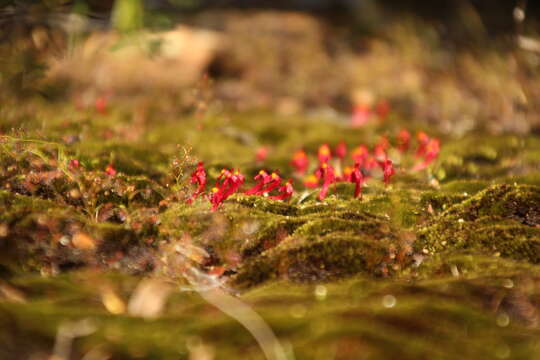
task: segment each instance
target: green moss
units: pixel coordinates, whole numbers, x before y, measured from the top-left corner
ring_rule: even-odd
[[[493,254],[536,263],[540,260],[538,254],[540,234],[538,230],[540,205],[540,188],[526,185],[496,185],[478,193],[478,194],[450,207],[428,225],[421,228],[419,232],[420,240],[416,244],[417,249],[435,253],[441,251],[453,249],[475,249]]]
[[[274,278],[282,277],[290,280],[303,282],[326,281],[363,272],[375,275],[381,271],[380,267],[387,254],[386,243],[366,236],[352,236],[346,233],[335,232],[331,235],[306,237],[296,236],[287,239],[274,248],[264,253],[256,259],[247,262],[239,269],[239,273],[232,279],[232,283],[235,287],[248,288]]]

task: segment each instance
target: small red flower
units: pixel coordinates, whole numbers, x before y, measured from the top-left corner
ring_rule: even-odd
[[[440,152],[440,140],[436,138],[431,138],[426,147],[426,149],[425,162],[428,164],[434,161],[438,156]]]
[[[384,121],[388,115],[390,111],[390,107],[389,103],[385,100],[380,100],[376,106],[376,110],[375,110],[380,121]]]
[[[354,106],[351,118],[351,126],[354,127],[360,127],[366,124],[369,120],[371,116],[371,109],[369,105],[363,104],[359,104],[355,106]]]
[[[101,114],[105,114],[107,109],[108,102],[106,97],[104,96],[99,96],[95,101],[95,108],[97,112]]]
[[[291,198],[294,191],[294,189],[292,185],[292,181],[290,178],[286,183],[278,188],[278,193],[280,194],[273,196],[268,197],[275,200],[287,200]]]
[[[391,178],[395,173],[395,169],[394,169],[392,161],[388,159],[379,162],[379,166],[380,166],[383,172],[383,180],[386,187],[389,183]]]
[[[368,157],[369,156],[369,152],[368,148],[364,145],[360,145],[355,148],[352,152],[351,156],[355,164],[359,164],[362,166]]]
[[[277,188],[281,185],[282,180],[280,176],[276,173],[272,173],[270,176],[270,180],[265,188],[262,190],[263,194],[266,193],[268,193]]]
[[[380,161],[388,159],[387,158],[387,150],[389,147],[389,142],[386,136],[382,136],[379,141],[377,145],[375,146],[374,151],[375,158]]]
[[[348,182],[350,181],[352,172],[353,172],[353,168],[349,166],[346,166],[343,171],[343,176],[342,174],[341,180],[344,181]]]
[[[331,184],[335,183],[336,179],[334,170],[332,166],[327,164],[328,163],[323,163],[317,170],[315,174],[316,177],[323,180],[323,184],[318,198],[322,201],[326,198],[329,188]]]
[[[264,146],[262,146],[258,148],[256,152],[256,161],[259,162],[264,162],[267,158],[269,151],[268,147]]]
[[[68,167],[73,170],[76,169],[78,169],[80,167],[80,163],[79,160],[75,159],[71,159],[68,164]]]
[[[212,205],[212,211],[216,211],[220,204],[224,201],[241,187],[245,180],[244,176],[238,171],[230,171],[224,168],[217,180],[216,185],[212,190],[212,194],[210,196],[210,201]]]
[[[212,205],[212,211],[216,211],[221,203],[226,199],[223,196],[223,194],[218,187],[214,187],[211,189],[211,193],[209,199]]]
[[[245,182],[245,178],[243,174],[241,174],[238,170],[233,172],[229,178],[224,180],[224,182],[227,186],[227,188],[225,192],[224,193],[226,197],[228,197],[237,191],[243,184]]]
[[[299,150],[294,153],[293,158],[291,162],[291,164],[295,169],[295,170],[298,174],[303,175],[306,171],[308,167],[309,163],[309,161],[306,154],[303,150]]]
[[[262,195],[264,187],[271,181],[271,176],[264,171],[265,170],[260,170],[259,173],[253,179],[257,181],[257,184],[251,188],[246,191],[245,192],[246,195]]]
[[[335,153],[338,158],[342,160],[344,159],[347,153],[347,147],[346,143],[342,141],[336,146]]]
[[[113,164],[108,164],[105,170],[105,173],[111,176],[115,176],[117,174],[117,170],[113,167]]]
[[[378,162],[375,157],[374,157],[370,155],[370,156],[367,157],[362,167],[367,170],[371,170],[377,167],[378,163]]]
[[[438,157],[440,150],[440,143],[439,139],[433,138],[428,141],[428,142],[425,148],[423,161],[419,163],[413,167],[413,171],[417,171],[422,170],[426,168]]]
[[[308,188],[315,188],[319,186],[319,180],[316,176],[312,174],[305,178],[303,182],[304,186]]]
[[[397,146],[400,152],[404,153],[409,149],[411,136],[409,132],[405,129],[403,129],[398,133],[397,138]]]
[[[427,144],[428,144],[430,139],[428,135],[425,132],[421,131],[417,133],[417,141],[418,145],[417,149],[416,154],[417,157],[421,157],[425,155]]]
[[[191,178],[190,182],[194,185],[197,185],[197,189],[187,201],[190,205],[199,195],[203,193],[206,186],[207,178],[206,172],[204,168],[204,164],[200,161],[195,171],[191,174]]]
[[[319,163],[322,164],[326,163],[330,160],[331,156],[331,152],[330,147],[326,144],[324,144],[319,147],[318,154]]]
[[[355,165],[350,174],[349,180],[350,182],[355,184],[355,192],[354,194],[355,198],[361,198],[362,185],[364,181],[364,177],[360,169],[360,168],[359,164],[355,164]]]

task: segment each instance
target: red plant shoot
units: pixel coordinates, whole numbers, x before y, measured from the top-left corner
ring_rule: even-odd
[[[440,150],[440,143],[439,139],[433,138],[428,141],[428,142],[425,148],[423,161],[414,166],[412,170],[417,171],[422,170],[426,168],[438,157]]]
[[[379,162],[379,166],[380,166],[383,172],[383,181],[386,187],[389,183],[391,178],[395,173],[395,169],[394,169],[392,161],[388,159]]]
[[[269,151],[268,147],[264,146],[262,146],[257,149],[255,157],[256,157],[256,161],[260,163],[264,162],[267,159]]]
[[[271,178],[271,177],[266,171],[262,170],[260,170],[258,174],[254,177],[254,180],[257,181],[257,184],[251,188],[246,191],[245,192],[246,195],[260,195],[263,193],[262,191],[266,185],[270,182]]]
[[[403,153],[407,152],[409,148],[410,144],[411,135],[410,134],[406,129],[401,129],[397,136],[397,147],[400,152]]]
[[[346,143],[342,141],[336,146],[335,153],[337,157],[341,160],[343,160],[345,157],[347,153],[347,147]]]
[[[360,165],[359,164],[355,164],[354,168],[352,169],[350,174],[349,179],[350,182],[355,184],[355,190],[354,194],[355,198],[361,198],[362,185],[364,181],[364,177],[360,169]]]
[[[417,149],[416,154],[417,157],[421,157],[425,155],[427,144],[428,144],[430,139],[428,135],[425,132],[421,131],[417,133],[417,139],[418,145]]]
[[[355,164],[359,164],[362,166],[368,157],[369,156],[369,152],[368,148],[364,145],[358,145],[352,152],[351,156]]]
[[[212,205],[212,211],[216,211],[220,204],[224,201],[230,196],[238,190],[245,180],[244,176],[238,171],[233,172],[226,169],[223,169],[220,175],[217,180],[216,185],[212,190],[212,194],[210,196],[210,201]],[[221,184],[218,182],[221,180]]]
[[[104,96],[99,96],[95,101],[95,108],[98,113],[103,115],[104,114],[106,113],[108,102],[106,97]]]
[[[263,194],[268,193],[277,188],[281,185],[282,180],[280,176],[276,173],[272,173],[270,176],[270,180],[267,185],[262,191],[263,191]]]
[[[330,160],[331,156],[331,152],[330,147],[326,144],[324,144],[319,147],[318,154],[319,163],[322,164],[326,163]]]
[[[80,163],[79,160],[75,159],[71,159],[70,161],[69,159],[68,167],[72,170],[78,169],[80,167]]]
[[[291,164],[295,169],[296,173],[300,175],[306,174],[305,173],[309,165],[309,161],[306,154],[303,150],[299,150],[294,153],[293,158],[291,162]]]
[[[377,160],[382,161],[386,160],[387,158],[387,152],[386,152],[389,147],[389,142],[386,136],[382,136],[377,144],[374,149],[374,155]]]
[[[205,171],[203,162],[199,162],[197,167],[191,175],[191,179],[190,181],[192,185],[197,185],[197,189],[187,201],[190,205],[193,201],[195,199],[204,192],[206,186],[207,178],[206,171]]]
[[[381,122],[385,120],[387,117],[390,111],[390,107],[389,103],[385,100],[382,100],[377,103],[375,111],[376,111],[378,117]]]
[[[360,127],[365,125],[369,120],[371,116],[371,110],[369,105],[363,104],[359,104],[355,106],[354,107],[352,112],[351,121],[351,126],[354,127]]]
[[[327,195],[330,185],[334,183],[336,179],[333,167],[327,163],[323,163],[317,170],[315,174],[317,178],[322,179],[323,183],[321,190],[318,197],[321,201],[325,199]]]
[[[278,195],[270,196],[269,198],[276,200],[283,200],[281,201],[287,200],[291,198],[294,191],[294,189],[292,185],[292,181],[290,178],[286,183],[278,188]]]
[[[108,164],[105,170],[105,172],[107,175],[114,176],[117,174],[117,170],[114,168],[113,164]]]
[[[313,174],[306,177],[303,182],[304,186],[308,188],[315,188],[319,186],[319,179]]]

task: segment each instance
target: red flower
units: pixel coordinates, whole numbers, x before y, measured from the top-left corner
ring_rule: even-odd
[[[228,186],[227,191],[225,191],[226,198],[227,197],[231,195],[239,189],[244,183],[245,182],[245,178],[243,174],[242,174],[237,170],[227,179],[224,181]]]
[[[388,159],[379,162],[379,166],[380,166],[383,172],[383,179],[385,186],[389,184],[391,178],[395,173],[395,169],[394,169],[392,161]]]
[[[341,178],[342,181],[350,181],[352,172],[353,172],[353,168],[349,166],[346,166],[343,171],[343,174]]]
[[[324,144],[319,147],[318,154],[319,163],[322,164],[326,163],[330,160],[331,156],[331,152],[330,147],[326,144]]]
[[[217,180],[216,185],[212,190],[212,194],[210,196],[210,201],[212,205],[212,211],[216,211],[220,204],[224,201],[230,196],[238,190],[245,180],[244,176],[238,171],[233,172],[226,169],[223,169],[220,175]],[[218,182],[221,180],[221,184]]]
[[[375,110],[379,119],[379,120],[384,121],[390,111],[390,107],[389,103],[385,100],[381,100],[376,106],[376,110]]]
[[[342,141],[342,142],[339,143],[336,148],[335,151],[336,156],[342,160],[344,159],[347,153],[347,147],[346,143]]]
[[[433,162],[438,156],[440,151],[440,143],[439,139],[433,138],[429,140],[429,141],[425,147],[424,156],[424,160],[413,167],[413,171],[418,171],[427,168],[429,164]]]
[[[268,197],[275,200],[287,200],[291,198],[294,191],[294,189],[292,185],[292,181],[290,178],[286,183],[278,188],[278,193],[280,194],[273,196]]]
[[[256,152],[256,161],[259,162],[264,162],[266,159],[268,155],[269,151],[268,147],[264,146],[262,146],[258,148]]]
[[[372,156],[371,155],[367,157],[362,167],[367,170],[371,170],[377,167],[378,163],[376,159]]]
[[[263,193],[263,189],[271,180],[271,176],[264,171],[265,170],[260,170],[258,174],[254,178],[257,182],[257,184],[251,188],[246,191],[245,194],[250,195],[260,195]]]
[[[319,179],[314,175],[312,174],[305,178],[303,182],[305,187],[310,188],[314,188],[318,187],[319,183]]]
[[[367,158],[369,154],[369,152],[368,148],[364,145],[360,145],[353,150],[351,155],[354,162],[361,165],[362,166]]]
[[[405,152],[409,149],[411,136],[409,132],[405,129],[403,129],[398,133],[397,138],[397,146],[400,152],[404,153]]]
[[[375,146],[374,151],[375,158],[378,160],[385,160],[387,159],[387,155],[386,151],[389,147],[389,142],[386,136],[382,136],[379,141],[377,145]]]
[[[199,162],[197,167],[195,171],[191,174],[191,181],[190,179],[191,184],[196,185],[197,185],[197,189],[187,201],[190,205],[193,201],[193,200],[203,193],[206,186],[207,178],[203,163]]]
[[[334,170],[332,166],[327,164],[328,163],[323,163],[317,170],[315,174],[316,177],[323,180],[322,188],[319,194],[319,200],[324,200],[327,195],[330,185],[334,183],[336,179],[335,176]]]
[[[268,184],[262,191],[263,195],[264,193],[268,193],[277,188],[281,185],[281,181],[282,181],[281,177],[276,173],[272,173],[270,176],[270,180]]]
[[[223,196],[223,194],[218,187],[213,187],[211,191],[212,192],[209,198],[210,201],[212,205],[212,211],[216,211],[221,203],[226,199]]]
[[[113,164],[108,164],[108,165],[105,170],[105,173],[111,176],[113,176],[117,174],[117,170],[113,167]]]
[[[80,167],[80,163],[79,160],[75,159],[71,159],[68,164],[68,167],[73,170],[74,169],[78,169]]]
[[[428,164],[435,160],[438,156],[440,151],[440,143],[439,139],[435,138],[431,138],[426,147],[426,149],[425,162]]]
[[[360,169],[360,168],[359,164],[355,164],[355,165],[350,174],[349,180],[350,182],[355,184],[355,192],[354,194],[355,198],[361,197],[362,185],[364,181],[364,177]]]
[[[426,147],[430,140],[429,136],[425,133],[421,131],[419,132],[418,132],[416,138],[417,136],[418,148],[417,146],[416,156],[419,157],[424,156],[426,151]]]
[[[108,102],[106,97],[102,96],[99,96],[95,101],[95,107],[98,113],[103,114],[105,114],[107,109]]]
[[[363,104],[359,104],[355,106],[354,106],[351,118],[351,126],[354,127],[360,127],[366,124],[369,120],[371,116],[371,110],[369,105]]]
[[[307,169],[309,162],[306,154],[303,150],[299,150],[294,153],[293,158],[291,162],[291,164],[295,169],[298,174],[303,175]]]

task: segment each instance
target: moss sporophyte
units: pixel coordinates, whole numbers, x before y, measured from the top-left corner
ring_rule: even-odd
[[[309,161],[307,156],[305,152],[303,150],[299,150],[294,153],[293,158],[291,162],[291,164],[295,169],[296,173],[302,177],[305,173],[309,165]]]
[[[207,178],[206,171],[205,171],[203,162],[199,162],[197,167],[195,171],[191,175],[190,183],[194,185],[197,185],[197,189],[187,201],[188,203],[192,203],[194,199],[195,199],[204,192],[206,186]]]
[[[322,144],[318,149],[317,155],[318,165],[308,177],[304,175],[309,169],[309,158],[304,150],[299,150],[294,153],[290,163],[294,169],[295,178],[301,180],[305,188],[319,188],[318,201],[324,201],[328,195],[331,185],[340,182],[346,182],[354,184],[354,198],[362,199],[362,188],[369,177],[377,176],[376,168],[381,170],[383,183],[387,186],[397,171],[394,164],[390,157],[392,145],[402,156],[406,156],[411,146],[411,136],[408,130],[402,129],[392,141],[386,136],[382,136],[371,151],[366,145],[358,145],[351,151],[349,156],[354,164],[346,165],[348,152],[346,143],[342,141],[336,145],[334,155],[329,144]],[[253,179],[256,183],[244,191],[244,195],[257,196],[266,196],[270,199],[282,201],[291,199],[294,193],[293,180],[284,181],[277,171],[268,173],[265,169],[259,171]],[[211,192],[206,196],[210,202],[212,211],[216,211],[223,202],[232,195],[239,192],[245,181],[245,176],[238,170],[222,169]],[[419,162],[408,170],[415,171],[424,170],[438,157],[440,150],[440,141],[436,138],[431,138],[423,132],[418,132],[416,136],[417,147],[414,153]],[[207,181],[207,175],[203,163],[199,162],[196,168],[191,174],[190,183],[197,187],[186,202],[190,205],[197,198],[204,195]],[[112,175],[116,174],[116,170],[110,165],[106,169],[107,174]],[[76,166],[75,162],[70,166]]]

